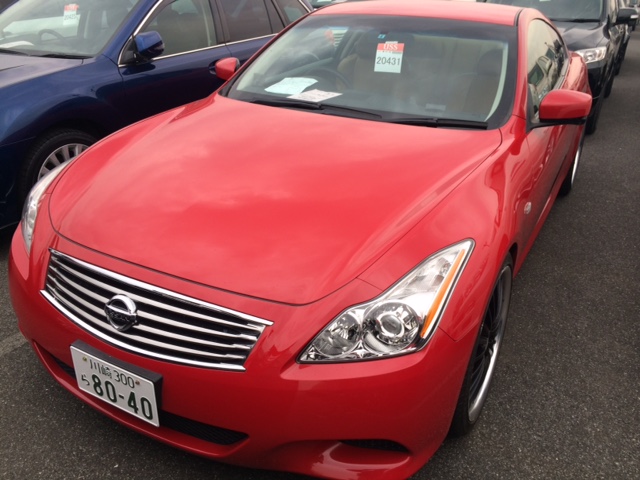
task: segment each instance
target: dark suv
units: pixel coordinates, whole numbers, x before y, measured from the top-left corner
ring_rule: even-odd
[[[604,99],[610,95],[616,71],[620,69],[624,54],[623,44],[627,26],[636,21],[637,13],[633,8],[619,8],[617,0],[487,0],[488,3],[510,4],[523,7],[536,8],[552,20],[562,35],[568,47],[583,57],[588,67],[589,82],[593,99],[593,103],[586,127],[586,133],[593,133],[596,129],[597,123]]]

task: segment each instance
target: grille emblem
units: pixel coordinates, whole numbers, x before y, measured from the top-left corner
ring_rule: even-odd
[[[105,313],[109,322],[113,328],[121,332],[126,331],[138,323],[137,318],[137,307],[134,301],[122,294],[118,294],[111,298],[106,304],[104,308]]]

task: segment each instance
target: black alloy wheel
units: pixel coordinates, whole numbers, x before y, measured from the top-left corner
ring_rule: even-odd
[[[499,352],[505,332],[512,287],[513,263],[511,256],[508,256],[501,268],[490,298],[469,363],[450,429],[449,436],[456,437],[469,433],[477,422],[488,395],[490,384],[494,373]]]
[[[559,193],[560,196],[565,196],[569,194],[573,188],[582,153],[582,151],[584,140],[584,132],[580,139],[571,167],[560,188]]]
[[[599,118],[604,100],[602,94],[597,100],[593,106],[592,104],[592,109],[587,119],[585,130],[585,133],[589,135],[593,134],[596,131]]]

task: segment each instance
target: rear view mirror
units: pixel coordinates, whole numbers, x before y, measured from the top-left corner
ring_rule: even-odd
[[[616,22],[617,25],[623,24],[627,24],[632,26],[635,25],[638,19],[638,13],[635,8],[624,7],[619,10]]]
[[[142,60],[148,61],[161,55],[164,51],[164,44],[159,32],[154,31],[140,33],[135,36],[136,57]]]
[[[240,66],[240,63],[238,59],[234,57],[228,57],[220,60],[216,62],[215,67],[215,74],[221,79],[226,81],[230,79]]]
[[[590,94],[569,90],[553,90],[544,97],[539,108],[539,112],[540,124],[536,124],[535,127],[540,127],[552,125],[571,124],[581,124],[585,122],[591,108],[592,98]]]

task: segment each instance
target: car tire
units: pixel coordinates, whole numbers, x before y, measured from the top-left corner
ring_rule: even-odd
[[[621,45],[620,50],[619,59],[615,66],[615,72],[614,70],[615,76],[619,74],[626,55],[626,51],[628,44],[628,40],[626,44]]]
[[[610,79],[606,85],[604,89],[603,96],[604,98],[608,98],[611,94],[612,93],[612,89],[615,77],[615,73],[614,71],[611,75]]]
[[[601,111],[603,102],[604,102],[604,98],[601,96],[593,107],[592,111],[588,117],[586,122],[585,133],[589,135],[593,134],[596,130],[598,121]]]
[[[57,129],[44,134],[35,141],[28,153],[22,166],[18,183],[18,193],[22,202],[25,198],[32,186],[41,178],[58,165],[72,159],[98,140],[93,135],[74,129]]]
[[[584,140],[584,135],[582,135],[577,148],[571,167],[564,180],[560,188],[559,193],[560,196],[565,196],[569,194],[572,190],[576,175],[579,165],[581,157]]]
[[[513,274],[513,261],[509,254],[500,268],[498,277],[494,285],[472,352],[449,431],[449,437],[458,437],[469,433],[477,422],[487,397],[490,384],[493,376],[500,347],[504,336],[510,299]]]

